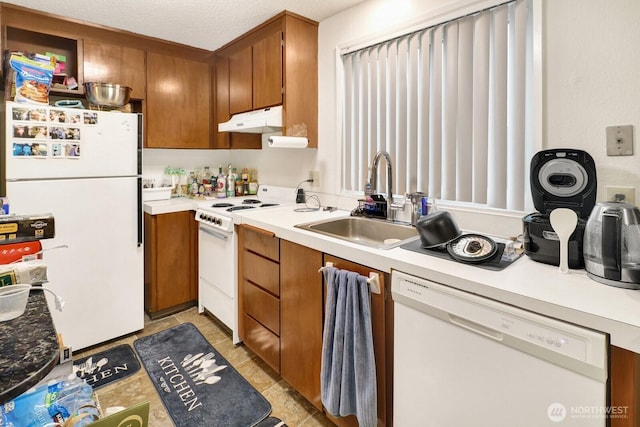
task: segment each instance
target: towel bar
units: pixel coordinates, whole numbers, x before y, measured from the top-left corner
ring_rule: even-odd
[[[367,281],[369,285],[371,293],[377,294],[381,294],[380,283],[379,274],[374,272],[370,272]],[[321,267],[317,272],[322,272],[325,267],[332,267],[334,266],[332,262],[326,262],[324,267]]]

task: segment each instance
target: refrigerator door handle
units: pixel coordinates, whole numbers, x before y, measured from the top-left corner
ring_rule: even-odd
[[[137,247],[141,247],[143,243],[143,226],[142,193],[142,178],[139,176],[137,179]]]

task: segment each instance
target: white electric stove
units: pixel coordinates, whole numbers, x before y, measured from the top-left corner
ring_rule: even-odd
[[[290,204],[295,205],[295,188],[261,185],[257,195],[207,200],[200,203],[194,217],[199,223],[199,312],[208,311],[232,330],[234,345],[240,342],[237,329],[237,239],[234,230],[234,223],[239,222],[242,215],[259,210]]]

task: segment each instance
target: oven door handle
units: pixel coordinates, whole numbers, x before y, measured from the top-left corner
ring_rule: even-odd
[[[204,232],[216,238],[224,240],[228,240],[230,234],[226,233],[222,233],[218,232],[206,227],[201,226],[199,229],[200,229],[200,231]]]

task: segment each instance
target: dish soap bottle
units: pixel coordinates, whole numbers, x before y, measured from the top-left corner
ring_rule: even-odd
[[[373,188],[372,190],[371,179],[371,169],[369,166],[368,170],[365,187],[364,194],[365,198],[367,201],[372,200]]]

